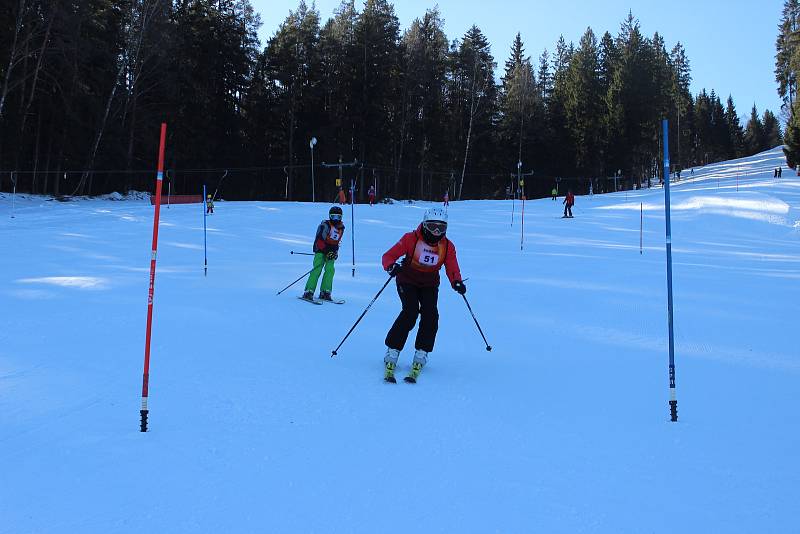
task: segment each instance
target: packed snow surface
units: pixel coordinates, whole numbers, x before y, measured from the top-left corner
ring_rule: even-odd
[[[797,513],[800,500],[800,351],[796,337],[800,294],[800,180],[786,167],[782,179],[773,179],[773,168],[785,164],[779,148],[753,157],[684,172],[672,189],[675,349],[679,422],[669,422],[664,192],[662,188],[577,198],[574,219],[561,219],[562,197],[525,202],[524,250],[520,251],[522,205],[508,201],[452,202],[448,234],[457,247],[470,302],[494,351],[487,352],[463,300],[445,284],[440,291],[440,328],[436,347],[417,385],[382,383],[383,339],[400,306],[394,285],[388,286],[334,359],[331,352],[387,279],[379,264],[382,253],[418,224],[429,203],[355,206],[355,229],[345,208],[346,230],[333,293],[347,304],[312,306],[297,299],[303,282],[277,297],[277,292],[310,268],[311,259],[289,251],[310,252],[314,230],[329,208],[324,203],[220,202],[208,222],[208,276],[204,276],[202,205],[162,207],[150,373],[150,432],[138,432],[153,210],[147,200],[84,199],[68,202],[16,195],[0,195],[0,310],[0,533],[228,532],[613,532],[799,532]],[[414,334],[399,361],[401,378],[409,368]],[[355,234],[355,276],[350,272]]]

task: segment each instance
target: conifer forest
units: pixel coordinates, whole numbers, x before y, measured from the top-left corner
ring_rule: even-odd
[[[377,184],[379,197],[438,199],[448,190],[452,199],[503,198],[517,173],[530,173],[525,185],[528,197],[546,196],[558,178],[578,192],[606,190],[616,174],[622,187],[633,188],[658,178],[661,161],[660,120],[669,118],[674,171],[756,153],[783,143],[780,119],[770,110],[747,109],[741,114],[724,86],[691,92],[691,51],[662,34],[644,35],[634,13],[620,13],[620,26],[610,31],[587,28],[582,35],[564,35],[547,50],[529,50],[520,34],[509,34],[506,49],[494,50],[477,24],[461,35],[444,34],[446,14],[432,7],[403,29],[389,0],[343,1],[329,18],[301,0],[265,44],[259,41],[260,18],[248,0],[5,0],[0,7],[0,189],[60,196],[152,190],[160,122],[168,123],[167,177],[172,193],[198,194],[204,183],[220,189],[224,199],[311,200],[313,172],[316,200],[334,199],[339,160],[352,165],[341,168],[343,183],[363,199],[370,184]],[[776,78],[788,111],[796,111],[797,1],[787,0],[777,43]],[[800,153],[800,120],[791,112],[786,143]]]

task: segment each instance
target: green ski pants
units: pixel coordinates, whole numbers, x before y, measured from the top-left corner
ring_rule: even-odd
[[[313,264],[313,269],[310,274],[305,287],[305,291],[315,291],[319,277],[324,267],[324,273],[321,284],[320,291],[332,292],[333,279],[335,271],[334,264],[336,260],[328,260],[324,254],[319,252],[314,255]]]

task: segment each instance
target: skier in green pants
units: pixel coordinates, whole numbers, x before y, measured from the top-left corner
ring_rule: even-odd
[[[339,245],[344,233],[345,227],[342,221],[342,209],[338,206],[332,206],[329,211],[329,218],[321,222],[317,230],[313,247],[314,256],[313,263],[313,269],[309,276],[302,299],[314,302],[314,294],[320,274],[324,271],[320,288],[319,299],[323,301],[335,302],[331,295],[334,275],[335,271],[334,264],[338,256]]]

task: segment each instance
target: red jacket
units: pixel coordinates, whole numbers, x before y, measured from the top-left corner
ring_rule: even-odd
[[[421,224],[415,231],[407,233],[391,248],[382,256],[382,265],[386,270],[401,257],[405,256],[402,262],[404,267],[397,276],[398,283],[413,285],[419,287],[438,287],[440,283],[440,270],[443,265],[448,278],[451,283],[462,279],[457,259],[456,248],[445,236],[437,245],[430,245],[425,242],[422,236],[422,229]]]
[[[565,198],[565,199],[564,203],[569,206],[570,206],[574,205],[575,199],[574,194],[572,193],[568,193]]]

